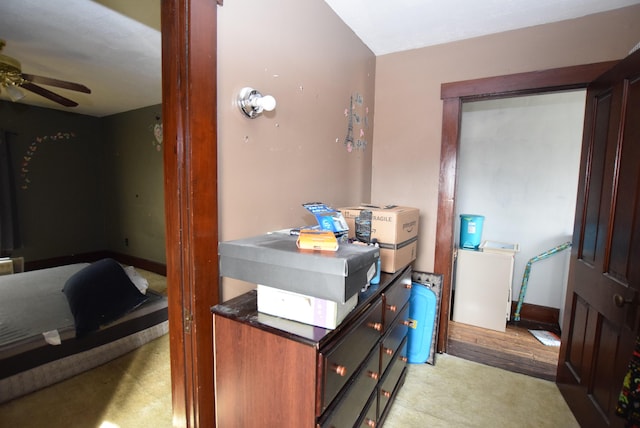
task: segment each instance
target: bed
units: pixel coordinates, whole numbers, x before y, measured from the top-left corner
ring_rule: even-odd
[[[136,348],[168,332],[167,297],[143,285],[138,273],[131,267],[125,269],[113,259],[104,259],[93,263],[80,263],[8,275],[0,276],[0,403],[19,397],[103,364]]]

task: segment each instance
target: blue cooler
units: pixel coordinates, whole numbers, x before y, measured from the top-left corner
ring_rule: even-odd
[[[412,322],[408,332],[407,353],[408,363],[426,363],[431,353],[433,331],[436,317],[436,294],[428,287],[413,281],[411,291],[409,311],[409,317]]]
[[[460,248],[471,249],[477,250],[481,243],[484,216],[471,214],[461,214],[460,217],[461,221],[460,228]]]

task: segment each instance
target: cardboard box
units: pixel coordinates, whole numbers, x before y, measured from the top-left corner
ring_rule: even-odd
[[[375,266],[380,256],[380,249],[375,247],[347,244],[341,244],[337,251],[319,251],[298,249],[296,245],[297,237],[280,232],[276,232],[249,238],[219,243],[220,267],[220,275],[257,284],[261,284],[323,299],[344,303],[363,288],[375,273]]]
[[[264,313],[296,321],[329,329],[335,329],[340,323],[355,307],[358,301],[358,294],[353,295],[345,304],[337,302],[318,298],[263,285],[258,283],[257,288],[257,307],[258,311]]]
[[[381,271],[389,273],[397,272],[415,260],[417,255],[417,236],[414,240],[407,241],[404,245],[400,244],[389,248],[380,247]]]
[[[367,204],[362,204],[358,206],[339,208],[349,227],[349,238],[355,238],[355,220],[363,209],[372,210],[371,231],[371,238],[377,239],[381,249],[381,270],[390,273],[396,272],[415,260],[417,253],[417,239],[419,223],[419,210],[415,208],[391,205],[382,206]]]

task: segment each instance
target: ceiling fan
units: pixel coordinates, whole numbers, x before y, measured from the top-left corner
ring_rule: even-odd
[[[4,55],[0,53],[0,90],[5,90],[12,100],[17,101],[25,96],[18,88],[22,88],[51,100],[66,107],[76,107],[78,103],[44,88],[38,85],[46,85],[90,94],[91,90],[85,86],[80,84],[56,79],[52,78],[22,73],[20,62],[11,57]],[[0,39],[0,52],[6,44],[5,40]]]

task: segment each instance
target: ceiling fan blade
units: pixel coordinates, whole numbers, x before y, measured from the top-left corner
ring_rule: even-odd
[[[38,84],[42,84],[85,93],[91,93],[91,90],[87,87],[81,84],[65,81],[60,80],[52,78],[35,75],[30,74],[22,73],[22,78],[30,82]]]
[[[64,106],[69,107],[74,107],[78,105],[78,103],[57,94],[39,86],[25,80],[20,86],[25,89],[49,99]]]

